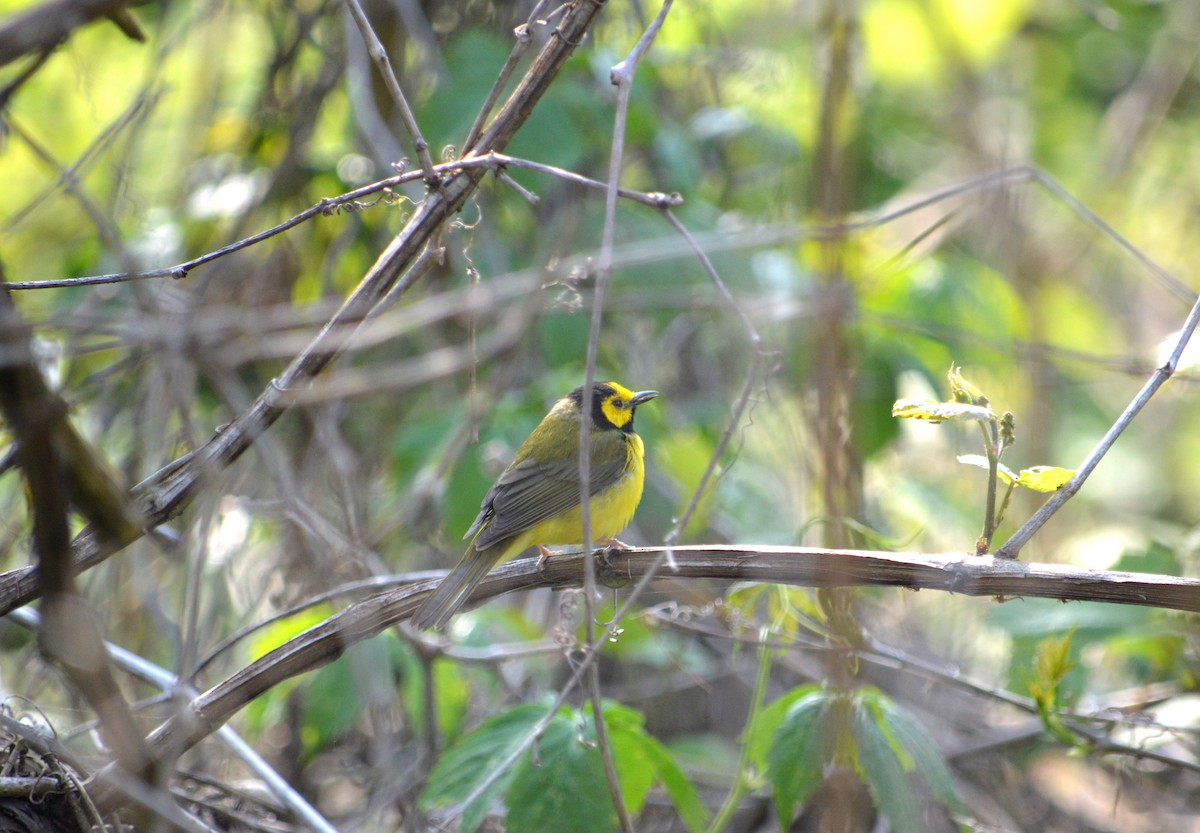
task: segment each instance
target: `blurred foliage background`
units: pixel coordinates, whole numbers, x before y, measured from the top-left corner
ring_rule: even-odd
[[[679,211],[764,339],[768,366],[683,542],[838,545],[929,552],[971,552],[982,522],[984,475],[954,457],[981,451],[974,427],[908,425],[889,415],[896,397],[945,398],[951,362],[1017,420],[1009,466],[1077,465],[1165,355],[1193,300],[1194,228],[1199,218],[1200,4],[1133,0],[831,0],[808,2],[677,2],[635,79],[621,185],[683,195]],[[371,325],[357,347],[173,524],[181,543],[168,551],[143,540],[80,578],[110,640],[188,678],[203,690],[349,600],[276,621],[209,658],[229,634],[348,581],[451,565],[485,490],[550,403],[582,380],[604,198],[549,175],[512,168],[511,177],[540,198],[536,206],[490,177],[446,236],[447,259]],[[414,165],[411,144],[340,2],[140,5],[141,45],[105,22],[81,29],[25,79],[30,58],[2,67],[0,257],[10,282],[166,268],[277,224],[316,203]],[[1196,622],[1151,608],[990,600],[882,589],[857,593],[849,604],[868,641],[859,675],[915,717],[948,763],[961,804],[954,823],[991,831],[1198,830]],[[320,327],[410,215],[419,184],[306,223],[174,280],[18,292],[17,297],[76,422],[131,486],[205,440],[243,409]],[[417,798],[433,767],[432,736],[448,742],[562,684],[579,617],[569,597],[539,590],[458,617],[446,656],[390,634],[257,699],[235,726],[342,830],[424,829]],[[836,628],[813,593],[660,579],[643,601],[658,612],[628,622],[603,659],[604,695],[642,716],[726,830],[819,829],[809,813],[778,820],[780,781],[764,777],[768,752],[742,753],[748,716],[784,696],[806,703],[803,683],[838,679],[825,660]],[[649,456],[646,495],[626,541],[661,542],[699,484],[753,363],[754,346],[681,238],[650,208],[623,202],[599,352],[599,376],[664,394],[638,413]],[[1194,372],[1187,361],[1073,500],[1022,552],[1026,560],[1196,576],[1200,438]],[[437,158],[453,159],[533,5],[527,1],[376,0],[365,5]],[[509,154],[606,179],[616,95],[608,76],[658,10],[648,3],[613,1],[508,150]],[[5,625],[0,688],[16,712],[36,705],[71,742],[88,749],[87,715],[16,625]],[[0,552],[6,569],[32,563],[20,477],[0,475]],[[1107,736],[1166,757],[1152,762],[1045,724],[1031,699],[1039,681],[1053,690],[1054,708]],[[244,775],[218,746],[205,744],[185,758],[185,768],[231,784]],[[1027,164],[1064,190],[1017,175],[892,214],[933,193]],[[675,809],[651,794],[637,829],[680,829]],[[1130,255],[1085,214],[1093,211],[1176,279],[1172,282]],[[1039,495],[1016,495],[997,543],[1038,507]],[[1068,666],[1034,662],[1048,639],[1070,633]],[[892,705],[860,700],[887,727]],[[445,373],[447,357],[466,358],[470,371]],[[737,813],[716,812],[737,784]],[[951,829],[948,815],[908,829]],[[896,830],[915,818],[883,807]],[[166,706],[146,703],[148,728]],[[521,338],[496,340],[516,320]],[[801,709],[774,726],[812,719]],[[484,313],[465,311],[484,292]],[[154,694],[129,681],[135,700]]]

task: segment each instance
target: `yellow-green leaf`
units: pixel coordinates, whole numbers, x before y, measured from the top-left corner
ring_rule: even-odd
[[[960,366],[952,365],[948,373],[948,379],[955,402],[987,407],[988,400],[981,390],[962,375]]]
[[[1075,474],[1075,470],[1052,466],[1037,466],[1026,469],[1022,469],[1016,481],[1018,485],[1040,492],[1053,492],[1065,485]]]
[[[977,467],[985,470],[989,470],[989,463],[986,457],[982,455],[970,454],[960,455],[956,459],[961,463]],[[1018,475],[1002,463],[997,462],[997,473],[1000,479],[1006,484],[1011,484],[1018,480]]]
[[[966,403],[922,401],[902,399],[893,403],[892,416],[898,418],[922,419],[935,423],[950,421],[990,421],[996,418],[994,413],[988,407]]]

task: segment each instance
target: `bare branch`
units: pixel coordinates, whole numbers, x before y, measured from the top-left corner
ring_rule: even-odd
[[[637,42],[627,57],[611,69],[611,82],[618,87],[600,253],[593,298],[582,397],[580,408],[585,417],[580,423],[579,477],[580,481],[580,512],[584,549],[591,550],[593,543],[590,510],[591,457],[591,421],[585,416],[591,413],[601,326],[607,289],[612,275],[616,209],[624,154],[625,134],[634,73],[638,64],[658,33],[672,4],[672,0],[664,0],[659,13]],[[601,708],[602,701],[597,663],[592,663],[587,676],[597,743],[612,801],[622,832],[633,833],[633,826],[622,793]],[[596,634],[595,609],[596,582],[592,563],[589,559],[584,562],[584,596],[586,616],[586,639],[589,654],[596,654],[599,649]]]
[[[32,331],[13,306],[11,296],[0,287],[0,408],[17,445],[17,460],[28,489],[34,548],[37,558],[46,627],[38,634],[41,651],[58,664],[101,719],[101,734],[127,772],[152,783],[154,779],[150,756],[111,670],[92,608],[76,591],[70,556],[69,510],[72,503],[109,538],[140,533],[140,520],[128,505],[125,492],[98,454],[84,442],[68,419],[66,403],[46,385],[32,353]]]
[[[336,829],[308,802],[239,735],[230,726],[222,726],[217,732],[218,736],[249,769],[259,776],[280,801],[315,830],[321,833],[336,833]],[[105,647],[117,667],[165,692],[181,692],[193,698],[197,694],[182,682],[173,674],[140,656],[115,645],[105,642]],[[10,617],[25,626],[37,630],[42,627],[42,618],[29,608],[11,612]]]
[[[515,69],[516,65],[528,50],[533,41],[532,26],[536,23],[545,27],[547,21],[538,20],[538,16],[549,0],[538,0],[525,23],[513,29],[516,41],[510,54],[500,72],[468,133],[463,145],[465,156],[471,153],[487,118]]]
[[[200,448],[170,463],[136,488],[149,529],[177,516],[194,498],[206,476],[234,463],[288,408],[290,391],[303,389],[342,354],[357,329],[446,221],[461,209],[487,170],[470,166],[447,178],[440,189],[430,194],[364,276],[359,285],[311,344],[261,393],[254,403]],[[570,8],[556,30],[557,36],[548,40],[524,78],[480,139],[489,148],[503,149],[521,126],[599,12],[600,5],[586,1]],[[87,529],[72,542],[73,568],[78,572],[100,563],[115,551],[137,539],[137,534],[127,534],[116,540],[106,540]],[[41,593],[34,568],[25,568],[0,575],[0,614],[28,603]]]
[[[1158,390],[1173,374],[1183,352],[1200,321],[1200,298],[1187,317],[1174,349],[1164,365],[1156,369],[1150,378],[1078,468],[1071,480],[1058,489],[1049,500],[1014,533],[996,552],[997,557],[1015,559],[1024,545],[1065,503],[1077,493],[1111,447]]]
[[[965,554],[908,554],[796,547],[718,546],[673,546],[677,564],[672,580],[713,580],[767,582],[812,587],[887,586],[937,590],[961,595],[998,597],[1004,601],[1028,597],[1127,604],[1200,613],[1200,580],[1163,575],[1089,570],[1069,566],[1020,562]],[[208,736],[250,701],[285,680],[316,669],[337,659],[347,648],[407,619],[441,581],[436,578],[384,591],[351,606],[272,651],[183,706],[178,715],[162,725],[147,739],[153,751],[186,749]],[[551,557],[540,570],[534,557],[509,562],[493,570],[474,591],[470,599],[475,605],[509,592],[545,587],[561,589],[581,584],[584,554],[565,553]],[[597,561],[597,579],[606,585],[620,587],[652,574],[665,550],[659,546],[602,552],[609,562]],[[590,651],[572,672],[576,683],[599,655]],[[571,688],[570,683],[559,692],[562,699]],[[600,636],[606,639],[612,624]]]
[[[10,17],[0,26],[0,66],[4,66],[24,55],[55,47],[61,43],[77,29],[102,17],[120,16],[130,5],[138,5],[127,0],[53,0]]]
[[[394,101],[412,141],[428,187],[433,189],[439,181],[434,171],[427,143],[422,134],[393,69],[386,51],[371,25],[358,0],[345,0],[348,9],[358,28],[367,48],[368,54],[377,66]]]
[[[5,285],[11,290],[27,290],[76,287],[165,278],[180,279],[187,277],[194,269],[278,235],[316,217],[333,215],[343,210],[360,210],[374,206],[380,202],[359,203],[362,198],[382,192],[386,195],[392,187],[420,180],[424,174],[418,171],[401,174],[374,182],[338,196],[324,199],[302,212],[272,227],[208,253],[176,265],[152,270],[70,278],[62,278],[28,281],[11,281]],[[491,151],[483,156],[435,165],[434,170],[440,175],[452,175],[473,168],[485,169],[498,174],[507,166],[520,167],[560,178],[568,182],[595,190],[604,190],[608,187],[603,183],[560,168]],[[618,190],[621,197],[658,209],[676,207],[684,202],[679,194],[649,193],[622,188]]]

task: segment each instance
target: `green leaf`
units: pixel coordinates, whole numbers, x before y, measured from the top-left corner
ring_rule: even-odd
[[[1070,659],[1074,628],[1061,636],[1049,636],[1038,645],[1033,665],[1033,678],[1029,684],[1029,691],[1041,710],[1051,711],[1057,709],[1060,699],[1059,692],[1061,684],[1077,663]]]
[[[980,389],[963,376],[959,367],[952,364],[947,376],[955,402],[986,407],[989,403],[987,398]]]
[[[779,724],[767,756],[767,778],[773,787],[773,796],[781,826],[787,826],[797,805],[802,804],[822,781],[825,763],[832,754],[831,724],[829,719],[832,696],[826,689],[816,689],[797,699],[787,710]]]
[[[524,704],[516,707],[482,724],[442,754],[420,799],[420,806],[427,811],[464,801],[471,793],[527,736],[546,713],[545,707],[537,704]],[[507,788],[518,770],[514,767],[500,777],[481,795],[463,810],[461,833],[473,833],[482,822],[488,808]]]
[[[646,747],[651,738],[644,731],[644,718],[641,713],[610,701],[603,701],[602,708],[608,732],[623,799],[631,815],[640,812],[657,775],[655,766]],[[589,721],[589,736],[594,737],[594,729]],[[590,708],[584,708],[589,719],[591,714]]]
[[[362,709],[362,703],[357,695],[352,677],[344,657],[315,672],[304,688],[301,731],[304,752],[306,756],[325,748],[342,736],[357,721]]]
[[[552,719],[537,746],[537,763],[527,755],[514,768],[507,796],[506,829],[514,831],[541,831],[562,830],[574,833],[609,833],[616,826],[616,818],[599,755],[585,726],[582,731],[576,716],[572,716],[564,709]]]
[[[861,357],[854,375],[853,392],[855,418],[851,425],[853,445],[864,459],[868,459],[883,449],[898,436],[900,427],[896,421],[887,417],[887,405],[897,399],[897,377],[914,363],[899,339],[865,337],[860,345]]]
[[[958,462],[968,465],[974,466],[985,470],[989,470],[989,463],[986,456],[973,454],[964,454],[957,457]],[[1006,484],[1011,484],[1018,480],[1018,475],[1002,463],[997,462],[997,473],[1000,479]]]
[[[1084,744],[1064,722],[1058,709],[1063,700],[1062,685],[1068,675],[1077,665],[1071,658],[1074,628],[1061,636],[1049,636],[1039,644],[1033,663],[1033,677],[1029,683],[1029,692],[1035,702],[1038,713],[1050,734],[1068,746],[1083,748]]]
[[[748,747],[749,760],[762,770],[766,768],[768,753],[783,720],[793,705],[799,700],[822,689],[820,684],[814,683],[797,687],[786,693],[767,706],[761,709],[752,727],[747,727],[748,734],[743,737],[743,741]]]
[[[709,815],[708,810],[668,749],[644,730],[644,714],[606,699],[603,704],[603,712],[612,742],[614,758],[621,781],[623,797],[630,812],[636,814],[642,810],[650,786],[656,781],[662,784],[688,829],[697,833],[705,829]]]
[[[1075,470],[1051,466],[1037,466],[1026,469],[1022,469],[1017,480],[1017,485],[1039,492],[1053,492],[1065,485],[1075,474]]]
[[[321,623],[334,614],[334,610],[331,605],[323,604],[308,608],[293,615],[276,621],[260,630],[247,642],[247,651],[251,659],[258,659],[300,634]]]
[[[1064,485],[1075,475],[1074,470],[1050,466],[1037,466],[1022,470],[1017,474],[1001,463],[997,463],[998,476],[1005,484],[1015,484],[1039,492],[1052,492]],[[961,463],[988,470],[989,464],[986,456],[974,454],[963,454],[956,458]]]
[[[892,416],[898,418],[922,419],[935,423],[950,421],[978,421],[985,422],[995,420],[996,416],[989,407],[965,403],[923,401],[900,399],[893,404]]]
[[[319,624],[335,612],[330,605],[318,605],[293,615],[276,621],[258,631],[247,643],[246,651],[251,659],[258,659],[303,632]],[[277,725],[286,719],[287,702],[294,690],[303,686],[307,681],[294,677],[276,686],[250,703],[244,713],[247,728],[251,734],[266,730],[270,726]]]
[[[697,833],[705,828],[708,818],[707,809],[667,749],[644,730],[644,717],[640,712],[606,700],[603,704],[603,711],[613,750],[613,754],[621,785],[623,798],[631,814],[639,813],[644,806],[646,796],[655,781],[661,782],[687,827]]]
[[[693,785],[684,773],[669,750],[656,739],[646,735],[646,751],[654,764],[658,778],[679,814],[680,818],[691,833],[700,833],[707,828],[711,814]]]
[[[877,699],[860,697],[856,701],[850,715],[850,730],[855,742],[860,774],[872,793],[876,804],[887,818],[894,833],[923,833],[919,803],[909,782],[908,773],[913,767],[913,759],[903,749],[885,721]]]
[[[656,468],[668,474],[685,494],[694,492],[703,478],[715,445],[714,440],[697,429],[685,430],[674,430],[658,439],[653,446],[653,457]],[[699,501],[685,533],[698,533],[706,528],[715,490],[711,482]]]
[[[1183,568],[1175,552],[1170,548],[1158,542],[1151,542],[1145,549],[1124,551],[1121,555],[1108,569],[1119,571],[1161,573],[1169,575],[1179,575]]]
[[[385,686],[390,689],[392,674],[387,641],[387,634],[350,646],[342,657],[314,673],[304,690],[301,732],[305,753],[309,754],[326,748],[349,731],[357,721],[365,704],[372,701],[372,693],[381,693]]]
[[[935,797],[954,810],[960,810],[961,806],[953,785],[953,780],[942,755],[930,739],[928,731],[914,718],[891,699],[872,689],[864,689],[878,704],[879,719],[890,729],[890,739],[904,749],[913,769],[926,783]]]

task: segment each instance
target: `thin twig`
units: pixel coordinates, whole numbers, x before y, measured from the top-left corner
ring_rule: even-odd
[[[0,90],[0,112],[6,111],[11,98],[24,83],[33,77],[55,51],[55,46],[46,46],[37,55],[20,73],[5,84]]]
[[[989,421],[981,421],[979,424],[982,434],[988,466],[988,473],[985,504],[985,516],[980,540],[976,547],[977,554],[983,555],[990,551],[996,526],[996,506],[1000,445],[995,416]]]
[[[474,156],[455,163],[463,166],[483,163],[494,167],[499,173],[506,167],[519,167],[549,175],[577,185],[607,193],[610,185],[555,166],[510,156],[492,151],[483,156]],[[683,204],[683,198],[679,193],[644,192],[618,187],[617,192],[620,197],[657,209],[678,207]]]
[[[666,539],[667,549],[665,555],[670,566],[674,567],[670,546],[678,541],[697,508],[720,459],[738,425],[763,369],[763,361],[767,354],[763,352],[763,341],[748,313],[732,294],[720,276],[711,260],[691,233],[669,208],[662,208],[662,214],[667,221],[684,240],[706,272],[726,305],[732,309],[742,322],[754,351],[754,357],[747,374],[746,382],[732,410],[731,416],[700,480],[688,504]]]
[[[427,245],[406,272],[403,278],[381,299],[379,303],[368,315],[368,319],[374,319],[381,315],[397,303],[402,296],[435,265],[440,265],[444,262],[445,248]]]
[[[336,829],[248,744],[228,725],[217,730],[217,734],[233,753],[257,775],[284,805],[319,833],[337,833]],[[106,642],[105,646],[114,664],[133,676],[166,692],[179,692],[194,698],[198,693],[170,672],[119,646]],[[7,617],[30,629],[41,630],[41,617],[31,609],[23,608],[11,612]]]
[[[1081,219],[1112,238],[1120,248],[1144,266],[1177,295],[1191,302],[1193,295],[1181,282],[1085,207],[1050,176],[1039,169],[1025,166],[980,175],[948,186],[901,205],[861,213],[854,219],[831,225],[779,224],[740,229],[734,234],[704,234],[703,248],[712,252],[737,251],[783,245],[877,228],[944,201],[1023,182],[1036,183],[1077,211]],[[319,215],[371,207],[354,203],[361,198],[423,178],[423,172],[410,172],[381,180],[321,202],[278,225],[223,248],[175,266],[141,272],[7,283],[9,290],[26,290],[116,283],[131,280],[186,277],[192,269],[276,235]],[[495,153],[436,165],[438,174],[449,174],[471,167],[490,167],[495,163],[539,171],[592,189],[606,190],[608,185],[556,167]],[[630,247],[629,264],[655,263],[676,258],[679,253],[657,239]],[[674,207],[683,202],[679,194],[646,193],[620,188],[621,196],[655,208]]]
[[[538,16],[549,0],[538,0],[525,23],[518,26],[513,30],[516,41],[505,64],[498,75],[486,99],[469,131],[463,145],[463,157],[476,153],[474,146],[492,109],[502,93],[519,61],[527,51],[532,43],[533,38],[531,28],[536,23],[545,26],[546,21],[539,21]]]
[[[532,206],[537,206],[540,201],[538,195],[530,191],[523,186],[502,170],[496,170],[495,177],[508,186],[513,190],[524,200]]]
[[[691,251],[701,264],[726,304],[736,313],[746,330],[752,345],[757,352],[762,348],[763,341],[747,312],[732,294],[720,276],[711,260],[692,234],[668,207],[662,207],[662,214],[675,231],[682,237]]]
[[[1150,378],[1078,468],[1069,482],[1064,485],[1000,547],[996,554],[1000,558],[1015,559],[1024,545],[1068,500],[1076,494],[1110,448],[1157,391],[1173,374],[1186,347],[1200,320],[1200,298],[1192,308],[1183,326],[1175,347],[1165,364],[1154,371]]]
[[[189,833],[216,833],[212,829],[176,805],[165,791],[153,789],[121,769],[109,766],[89,776],[88,783],[84,784],[76,773],[85,773],[87,768],[77,755],[54,736],[0,712],[0,729],[16,737],[43,756],[51,756],[68,765],[70,770],[59,768],[60,773],[68,777],[73,792],[82,800],[88,803],[88,810],[93,820],[99,822],[100,830],[105,827],[100,811],[91,804],[89,792],[99,782],[117,797],[122,810],[129,810],[129,801],[154,813],[167,830]]]
[[[593,297],[581,408],[579,470],[580,477],[582,534],[585,551],[591,551],[593,542],[590,512],[591,435],[592,427],[590,418],[605,297],[612,274],[616,208],[623,160],[626,128],[634,75],[638,64],[659,32],[673,1],[664,0],[658,15],[638,40],[626,58],[612,68],[611,80],[618,90],[610,155],[601,244]],[[602,702],[597,664],[593,662],[587,676],[598,748],[615,811],[622,831],[633,833],[633,824],[623,797],[602,712]],[[591,559],[584,559],[584,596],[586,616],[586,638],[589,655],[599,654],[601,644],[596,641],[595,603],[596,587],[594,566]]]
[[[46,627],[39,632],[38,646],[48,659],[54,661],[100,719],[100,736],[127,773],[153,787],[157,780],[150,753],[114,676],[98,630],[95,610],[77,591],[71,555],[70,509],[73,505],[98,528],[105,539],[139,534],[142,519],[129,506],[125,489],[71,423],[65,401],[49,387],[37,366],[33,348],[33,330],[18,313],[9,293],[0,286],[0,351],[6,359],[0,366],[0,411],[17,446],[17,459],[28,494],[29,511]]]
[[[753,737],[755,728],[764,703],[772,662],[772,649],[769,644],[768,636],[771,632],[765,625],[758,633],[758,667],[742,738]],[[746,794],[750,789],[750,743],[742,742],[734,782],[724,802],[707,827],[706,833],[722,833]]]
[[[368,53],[377,67],[399,112],[403,123],[413,143],[415,151],[422,169],[427,187],[433,189],[437,187],[439,180],[435,172],[428,145],[422,134],[393,69],[386,51],[370,23],[358,0],[345,0],[348,10],[353,18],[366,45]]]
[[[160,473],[144,482],[137,490],[149,528],[175,517],[194,499],[207,474],[230,466],[287,410],[291,392],[305,387],[341,355],[362,321],[446,221],[459,211],[476,188],[484,172],[465,168],[442,182],[442,187],[428,195],[319,335],[247,409],[219,430],[204,446],[165,466]],[[592,25],[601,7],[593,3],[581,3],[567,8],[554,38],[548,40],[524,78],[484,133],[487,143],[501,150],[512,138],[572,52],[574,45]],[[10,572],[0,579],[0,614],[29,602],[41,593],[36,573],[31,567]],[[74,569],[79,572],[90,568],[136,538],[134,534],[115,541],[108,541],[87,529],[73,541]]]
[[[33,151],[54,168],[56,178],[26,202],[10,213],[2,226],[4,233],[9,234],[22,223],[36,214],[34,210],[61,187],[78,198],[80,176],[91,164],[99,159],[103,151],[112,145],[127,127],[152,112],[163,95],[164,89],[145,89],[113,121],[109,123],[69,166],[64,167],[38,147],[32,136],[20,131],[22,136]],[[112,227],[111,221],[104,215],[102,223],[96,223],[98,210],[85,204],[84,208],[102,232]],[[14,126],[10,119],[6,127],[11,130]],[[103,235],[111,240],[112,234]]]
[[[1072,194],[1048,173],[1039,168],[1018,168],[1045,189],[1064,203],[1077,215],[1115,243],[1124,252],[1145,268],[1179,299],[1190,303],[1195,297],[1195,292],[1166,269],[1156,262]]]
[[[60,278],[29,281],[13,281],[6,284],[9,290],[31,290],[100,285],[132,281],[164,278],[181,279],[187,277],[192,270],[278,235],[319,216],[330,216],[343,210],[352,211],[362,210],[379,204],[379,200],[368,204],[358,203],[360,199],[383,192],[387,196],[391,188],[423,179],[423,172],[414,171],[383,179],[331,198],[324,199],[302,212],[272,227],[213,251],[173,266],[151,270],[69,278]],[[440,175],[448,175],[474,168],[502,171],[505,166],[520,167],[560,178],[571,183],[596,190],[604,190],[608,187],[603,183],[553,166],[492,152],[486,155],[435,165],[435,171]],[[679,206],[683,201],[679,194],[647,193],[623,188],[619,190],[621,197],[655,208]]]

